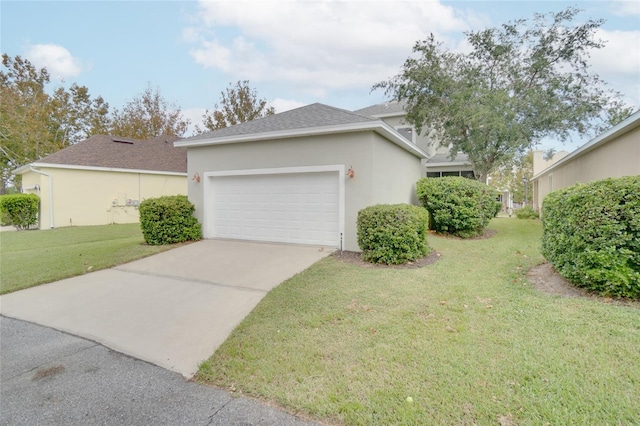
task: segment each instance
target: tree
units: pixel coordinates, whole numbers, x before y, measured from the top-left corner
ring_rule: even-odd
[[[92,99],[87,88],[73,83],[68,90],[63,87],[57,87],[51,96],[46,90],[50,82],[50,76],[45,68],[38,69],[27,60],[17,56],[13,58],[3,53],[0,74],[0,161],[1,172],[0,194],[4,194],[12,180],[11,171],[20,166],[39,159],[96,133],[103,132],[108,121],[108,104],[100,97]]]
[[[491,174],[489,181],[489,185],[500,191],[506,190],[510,192],[513,201],[517,203],[523,203],[525,196],[525,179],[530,182],[533,176],[533,152],[529,151],[526,155],[516,158],[512,164],[499,167]],[[532,190],[530,184],[529,187],[527,204],[530,204]]]
[[[593,130],[610,115],[614,120],[631,112],[620,107],[620,93],[606,89],[603,81],[589,70],[587,59],[591,50],[603,47],[603,42],[594,38],[603,20],[589,20],[580,25],[570,25],[580,10],[572,7],[555,14],[537,14],[530,20],[519,20],[481,31],[465,33],[470,49],[470,53],[458,53],[447,50],[432,36],[415,44],[413,51],[416,55],[406,60],[400,74],[374,85],[373,89],[383,89],[395,99],[407,101],[407,119],[420,133],[424,128],[442,145],[450,145],[452,158],[460,151],[468,155],[478,179],[482,180],[496,168],[506,166],[545,136],[555,136],[565,142],[574,131],[584,135]]]
[[[121,111],[114,109],[111,125],[109,129],[110,134],[125,137],[137,139],[150,139],[162,135],[183,136],[189,127],[190,120],[183,117],[180,108],[173,104],[169,104],[160,93],[159,89],[152,90],[150,84],[145,91],[128,102]]]
[[[206,110],[203,116],[203,123],[205,128],[201,129],[196,125],[196,133],[203,133],[207,131],[212,131],[259,118],[275,114],[275,109],[272,107],[267,107],[267,101],[263,99],[258,99],[256,90],[251,88],[247,79],[243,81],[238,81],[234,86],[231,82],[225,92],[221,92],[221,97],[220,104],[216,104],[213,111]]]

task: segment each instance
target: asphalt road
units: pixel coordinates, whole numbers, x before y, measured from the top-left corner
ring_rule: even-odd
[[[285,412],[250,399],[232,397],[225,391],[185,380],[181,375],[114,351],[96,343],[45,327],[14,319],[0,316],[0,425],[227,425],[313,425]]]

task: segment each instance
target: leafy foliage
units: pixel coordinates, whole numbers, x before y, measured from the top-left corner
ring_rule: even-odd
[[[525,206],[515,211],[517,219],[535,219],[539,218],[539,214],[530,206]]]
[[[234,86],[230,84],[226,91],[221,93],[221,97],[220,104],[216,104],[213,111],[207,110],[203,116],[204,129],[196,128],[196,132],[199,133],[221,129],[226,127],[275,114],[275,109],[272,107],[267,107],[267,101],[263,99],[258,99],[256,90],[251,88],[247,79],[243,81],[238,81]]]
[[[571,7],[558,13],[545,15],[537,14],[531,19],[505,23],[501,28],[491,28],[466,34],[470,53],[459,53],[447,50],[432,36],[416,43],[413,49],[414,55],[405,61],[402,71],[395,77],[375,85],[397,100],[407,102],[407,120],[420,132],[423,128],[442,145],[451,145],[452,159],[459,151],[468,154],[476,176],[481,181],[497,167],[506,166],[543,137],[554,136],[565,141],[573,131],[584,133],[601,130],[603,121],[609,125],[629,115],[630,109],[624,107],[619,93],[607,89],[599,77],[590,72],[587,61],[590,51],[604,47],[602,42],[594,37],[604,20],[587,20],[578,26],[571,24],[581,10]]]
[[[114,110],[110,130],[110,134],[118,136],[144,140],[163,135],[183,136],[187,130],[190,123],[188,119],[183,118],[181,110],[178,106],[168,103],[161,94],[159,89],[153,90],[149,85],[142,94],[135,97],[125,105],[122,111]]]
[[[524,183],[525,178],[530,182],[533,176],[533,152],[531,151],[525,155],[519,157],[512,163],[505,166],[498,167],[490,176],[489,185],[499,190],[508,190],[510,193],[514,202],[522,203],[525,198],[525,192],[528,198],[527,203],[531,200],[532,190],[530,183]],[[525,189],[525,185],[529,185],[527,192]]]
[[[477,181],[461,177],[444,177],[440,178],[421,178],[416,185],[418,198],[429,213],[431,228],[441,233],[445,233],[467,238],[480,235],[491,219],[495,217],[500,210],[501,205],[497,200],[498,194],[496,190],[487,185]]]
[[[12,179],[11,170],[30,162],[37,160],[94,134],[103,132],[108,122],[108,104],[100,97],[92,98],[86,87],[72,84],[69,89],[58,87],[51,96],[45,91],[51,80],[46,68],[38,69],[27,60],[17,55],[14,59],[3,53],[0,75],[0,155],[1,178],[0,194],[5,193]]]
[[[139,209],[141,227],[144,238],[147,244],[154,245],[170,244],[187,241],[195,241],[201,239],[202,235],[201,229],[201,225],[193,215],[195,208],[193,204],[183,195],[178,195],[174,196],[166,196],[147,199],[141,202]]]
[[[428,216],[425,210],[419,207],[406,204],[397,204],[395,205],[377,205],[368,207],[359,211],[357,219],[357,232],[358,244],[363,251],[363,258],[374,263],[399,264],[414,260],[429,253],[431,250],[428,246],[426,238],[428,223]]]
[[[542,241],[542,253],[561,275],[577,285],[604,295],[621,297],[640,298],[640,176],[615,179],[607,179],[586,184],[579,184],[553,192],[544,199],[542,210],[542,218],[544,231]]]
[[[34,194],[9,194],[0,196],[0,214],[3,224],[12,224],[17,230],[25,230],[35,226],[38,222],[39,204],[39,197]]]

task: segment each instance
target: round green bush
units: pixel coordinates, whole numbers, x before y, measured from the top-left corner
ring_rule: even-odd
[[[363,258],[373,263],[398,264],[405,263],[426,255],[431,251],[427,243],[428,216],[426,211],[421,207],[405,204],[397,204],[395,205],[375,205],[363,209],[358,212],[357,223],[357,233],[358,243],[363,252]]]
[[[498,193],[495,189],[478,181],[461,177],[444,177],[440,178],[421,178],[416,185],[418,198],[429,213],[431,229],[441,233],[446,233],[466,238],[480,235],[491,219],[495,217],[500,210],[501,204],[497,201]]]
[[[183,195],[177,195],[175,196],[165,196],[157,198],[150,198],[143,201],[139,206],[141,229],[146,243],[150,245],[159,245],[198,240],[202,237],[201,225],[193,215],[195,208],[193,204]]]
[[[39,205],[39,197],[34,194],[26,194],[20,193],[18,194],[9,194],[0,196],[0,212],[1,220],[3,225],[12,225],[19,230],[26,230],[36,226],[38,221]]]
[[[553,192],[544,199],[542,210],[543,233],[542,244],[542,253],[561,275],[576,285],[606,296],[640,298],[640,176],[615,179],[607,179],[586,184],[579,184]]]
[[[532,207],[528,206],[524,206],[516,211],[516,217],[519,219],[535,219],[540,218],[538,214]]]

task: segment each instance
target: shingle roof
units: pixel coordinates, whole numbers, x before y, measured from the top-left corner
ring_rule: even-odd
[[[355,113],[376,117],[380,116],[391,115],[400,115],[405,113],[404,107],[406,106],[406,101],[388,101],[382,103],[363,108],[355,111]]]
[[[85,140],[77,143],[35,162],[39,164],[53,164],[75,166],[95,167],[157,171],[187,173],[187,161],[186,148],[175,148],[172,142],[181,139],[175,136],[160,136],[150,140],[139,140],[100,135],[95,135]]]
[[[184,140],[190,141],[238,136],[271,132],[286,131],[319,127],[340,125],[378,121],[373,117],[318,103],[309,105],[262,118],[242,123],[229,127],[201,134]]]
[[[441,165],[446,165],[446,163],[465,163],[470,164],[468,155],[463,153],[458,153],[454,159],[450,158],[449,154],[439,154],[435,155],[426,161],[427,165],[432,165],[436,164]]]

